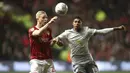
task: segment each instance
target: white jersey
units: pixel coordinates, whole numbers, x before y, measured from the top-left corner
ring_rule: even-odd
[[[93,59],[89,51],[88,44],[88,42],[90,38],[96,31],[96,29],[92,29],[88,27],[83,27],[83,30],[81,32],[77,32],[73,29],[69,29],[64,31],[63,33],[58,36],[58,39],[59,37],[62,41],[66,41],[65,44],[66,42],[71,50],[71,54],[72,64],[81,64],[86,63],[93,60]]]

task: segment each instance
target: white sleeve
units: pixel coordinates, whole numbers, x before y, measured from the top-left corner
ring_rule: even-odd
[[[67,35],[66,31],[65,31],[58,36],[57,37],[57,38],[64,39],[65,39]]]
[[[65,44],[69,41],[66,39],[68,39],[67,35],[68,37],[68,33],[65,29],[65,31],[55,38],[58,39],[64,43]]]
[[[87,34],[88,32],[89,37],[93,36],[95,34],[96,30],[96,29],[91,28],[87,27],[85,27],[86,31]]]
[[[94,33],[101,34],[105,34],[113,31],[115,29],[113,28],[105,28],[103,29],[96,29],[96,32]]]

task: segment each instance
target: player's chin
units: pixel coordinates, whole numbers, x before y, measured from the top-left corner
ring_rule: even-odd
[[[42,27],[43,26],[47,23],[42,23]]]
[[[76,30],[77,29],[81,28],[79,26],[75,26]]]
[[[80,32],[81,28],[80,26],[76,26],[75,28],[78,32],[79,30]]]

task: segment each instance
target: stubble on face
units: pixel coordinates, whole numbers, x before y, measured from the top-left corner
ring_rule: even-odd
[[[76,31],[80,31],[82,27],[82,21],[79,19],[74,19],[73,23],[73,27]]]

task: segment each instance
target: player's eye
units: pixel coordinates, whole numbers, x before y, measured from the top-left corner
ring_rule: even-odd
[[[43,19],[48,18],[47,16],[44,16],[42,17]]]
[[[73,21],[76,23],[80,23],[80,21]]]

